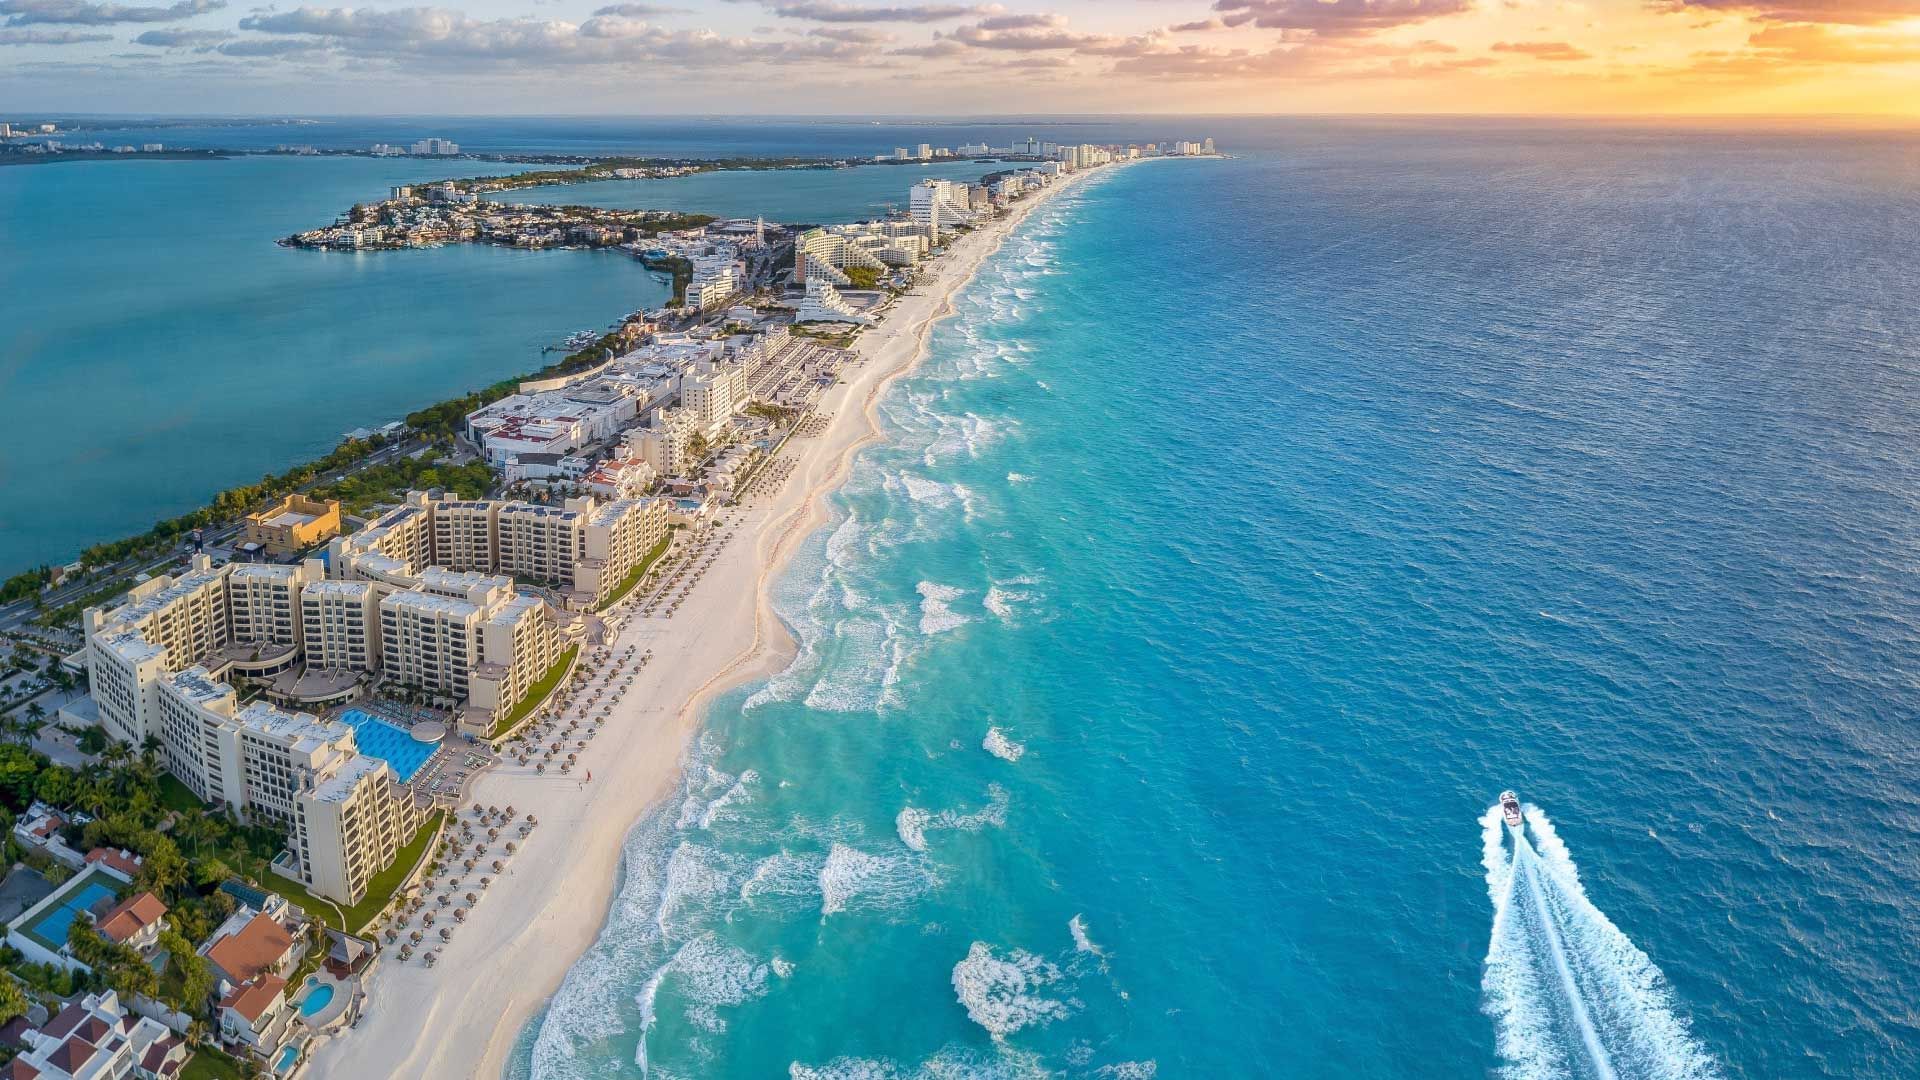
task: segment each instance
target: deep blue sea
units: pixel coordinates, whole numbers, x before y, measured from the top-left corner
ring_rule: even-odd
[[[792,668],[717,703],[689,760],[684,792],[633,829],[606,929],[520,1043],[519,1077],[1608,1077],[1893,1078],[1920,1075],[1920,353],[1920,143],[1912,135],[1521,124],[1275,122],[1241,129],[1232,160],[1159,162],[1111,172],[1043,210],[989,263],[936,334],[928,362],[884,398],[888,438],[862,454],[827,526],[778,583],[778,606],[802,644]],[[1526,844],[1508,841],[1487,807],[1509,786],[1530,805]]]

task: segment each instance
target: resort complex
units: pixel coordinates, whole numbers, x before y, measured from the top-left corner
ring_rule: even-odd
[[[758,579],[698,587],[720,564],[749,569],[792,537],[804,486],[794,481],[810,440],[849,454],[871,395],[911,362],[940,307],[1029,201],[1137,148],[1039,148],[975,183],[931,178],[904,185],[904,209],[876,221],[808,228],[647,212],[516,206],[484,200],[466,183],[404,186],[289,244],[370,249],[464,241],[613,248],[674,277],[676,302],[576,336],[561,364],[376,430],[359,429],[309,478],[236,498],[229,519],[181,535],[185,559],[148,565],[131,584],[76,603],[79,641],[64,663],[86,686],[59,710],[74,775],[108,767],[158,793],[120,810],[118,793],[76,797],[64,779],[32,788],[10,835],[28,860],[0,888],[11,948],[89,989],[64,1008],[21,1018],[11,1076],[175,1077],[201,1038],[280,1077],[307,1067],[315,1041],[358,1023],[371,1007],[377,958],[412,975],[469,954],[450,945],[489,889],[532,904],[537,877],[503,878],[537,826],[528,803],[596,836],[632,817],[579,814],[595,773],[670,767],[655,754],[587,757],[596,736],[630,739],[643,714],[677,715],[714,654],[758,622]],[[652,676],[657,651],[701,658]],[[700,605],[682,636],[670,622],[699,589]],[[452,144],[431,140],[415,154],[451,156]],[[477,791],[513,794],[482,806]],[[781,538],[761,549],[737,536]]]

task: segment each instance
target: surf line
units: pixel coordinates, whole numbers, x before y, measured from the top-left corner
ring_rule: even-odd
[[[1516,830],[1515,864],[1517,872],[1524,872],[1539,919],[1574,1020],[1581,1033],[1599,1080],[1616,1080],[1616,1074],[1589,1015],[1568,962],[1558,928],[1547,905],[1541,880],[1538,857],[1525,837]]]

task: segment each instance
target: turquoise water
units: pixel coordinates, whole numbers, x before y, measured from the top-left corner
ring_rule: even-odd
[[[0,261],[0,417],[8,436],[0,461],[0,575],[43,561],[65,562],[88,544],[142,531],[159,518],[191,510],[216,491],[323,453],[346,431],[399,418],[413,409],[542,365],[541,347],[667,298],[668,285],[623,256],[569,251],[528,252],[468,245],[410,252],[320,253],[278,248],[274,239],[327,222],[358,200],[383,197],[390,185],[431,175],[468,175],[494,168],[477,163],[338,159],[245,158],[210,162],[82,162],[0,169],[0,232],[8,256]]]
[[[75,919],[96,905],[115,898],[118,890],[98,880],[86,883],[56,906],[45,911],[31,924],[24,928],[58,948],[65,947],[70,929]]]
[[[279,1073],[286,1073],[299,1058],[299,1050],[297,1046],[290,1045],[283,1048],[281,1052],[277,1057],[274,1066],[274,1072]]]
[[[722,217],[764,217],[770,221],[830,224],[882,217],[891,209],[905,210],[910,187],[925,177],[974,180],[986,174],[1014,167],[1003,163],[983,164],[968,160],[897,165],[866,165],[842,169],[746,170],[713,172],[665,179],[620,181],[529,188],[499,194],[502,201],[554,204],[579,204],[624,209],[661,209],[707,213]]]
[[[1913,136],[1383,122],[1275,126],[1236,161],[1158,163],[1121,171],[1044,210],[980,273],[919,370],[883,399],[889,439],[860,455],[834,516],[778,583],[777,605],[801,642],[793,667],[712,707],[679,795],[633,828],[604,932],[521,1040],[516,1075],[537,1077],[1278,1076],[1301,1077],[1902,1077],[1920,1074],[1919,996],[1920,644],[1920,308],[1920,156]],[[1505,786],[1530,804],[1524,848],[1486,810]]]
[[[308,992],[299,1005],[302,1017],[311,1017],[323,1010],[331,1003],[335,994],[334,985],[328,984],[316,987]]]
[[[401,782],[408,782],[437,749],[436,745],[414,739],[411,733],[388,722],[358,709],[346,709],[337,717],[355,729],[358,746],[362,753],[385,760]]]

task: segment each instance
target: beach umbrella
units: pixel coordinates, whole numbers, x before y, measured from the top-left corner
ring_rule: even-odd
[[[464,922],[467,916],[467,908],[457,908],[454,912],[454,916],[458,922]]]
[[[481,887],[483,890],[490,885],[491,878],[483,876],[480,880]]]
[[[445,941],[450,941],[452,936],[452,928],[442,928],[439,933],[442,940]]]
[[[492,864],[492,869],[497,873],[501,872],[504,868],[504,862],[501,860],[494,860]]]
[[[415,930],[409,936],[410,942],[417,943],[423,940],[424,936],[421,931]]]
[[[423,958],[426,966],[431,967],[436,963],[437,958],[437,954],[433,952],[427,952]]]
[[[476,893],[472,892],[468,892],[465,897],[467,904],[470,905],[476,903],[478,898]]]

